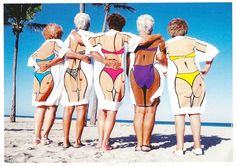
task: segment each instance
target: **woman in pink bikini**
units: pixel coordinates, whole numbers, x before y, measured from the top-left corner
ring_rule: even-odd
[[[98,108],[100,109],[98,117],[98,124],[99,140],[97,148],[101,148],[104,150],[111,150],[112,148],[108,143],[110,135],[114,126],[117,112],[121,104],[124,97],[125,91],[125,77],[124,73],[126,56],[127,52],[134,52],[134,51],[138,45],[144,45],[152,42],[157,39],[162,37],[159,35],[155,35],[151,37],[147,37],[142,39],[139,37],[130,33],[121,33],[122,29],[125,24],[125,19],[119,14],[114,13],[109,16],[107,20],[109,28],[109,31],[105,33],[100,33],[88,39],[93,48],[91,48],[91,54],[93,55],[97,52],[106,59],[107,64],[99,63],[101,62],[96,61],[94,65],[94,83],[96,93],[98,97]],[[115,64],[115,66],[111,68],[108,64]]]

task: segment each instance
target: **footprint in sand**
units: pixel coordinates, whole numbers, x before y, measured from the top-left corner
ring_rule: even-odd
[[[96,152],[95,154],[95,158],[98,159],[102,157],[104,155],[102,153],[104,152]]]

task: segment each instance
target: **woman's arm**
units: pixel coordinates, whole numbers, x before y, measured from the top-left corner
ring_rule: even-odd
[[[157,40],[164,40],[160,34],[156,34],[154,35],[145,35],[141,36],[142,38],[139,43],[139,46],[144,46],[152,43]]]
[[[204,78],[206,75],[209,71],[212,65],[213,61],[214,60],[210,61],[206,61],[205,67],[204,68],[201,72]]]
[[[115,60],[113,60],[105,59],[99,52],[95,51],[91,51],[90,53],[90,57],[91,55],[95,60],[104,64],[109,67],[116,69],[121,67],[121,63]]]
[[[60,64],[64,59],[64,57],[60,58],[62,57],[57,57],[47,63],[45,64],[41,64],[39,70],[39,71],[43,72],[47,71],[50,67]]]
[[[79,59],[86,63],[90,64],[91,63],[90,59],[87,55],[79,54],[81,53],[76,53],[70,50],[65,54],[65,58],[66,57],[70,59]]]

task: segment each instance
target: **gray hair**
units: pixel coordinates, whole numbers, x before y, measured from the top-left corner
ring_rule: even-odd
[[[139,16],[136,23],[137,23],[137,28],[139,32],[143,32],[147,34],[151,34],[153,29],[154,22],[154,18],[151,16],[147,14],[146,14]]]
[[[90,25],[90,16],[88,14],[82,13],[78,13],[74,18],[74,23],[77,29],[88,30]]]

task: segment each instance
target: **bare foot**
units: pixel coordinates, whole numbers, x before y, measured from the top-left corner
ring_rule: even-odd
[[[102,150],[107,151],[109,151],[113,149],[112,146],[108,145],[104,145],[103,147],[102,145]]]
[[[41,143],[41,139],[39,138],[34,138],[33,141],[34,144],[37,145]]]
[[[63,143],[63,149],[69,148],[71,145],[69,142],[67,143]]]
[[[75,142],[73,146],[75,148],[79,148],[83,146],[86,146],[80,142],[78,143],[79,142]]]

